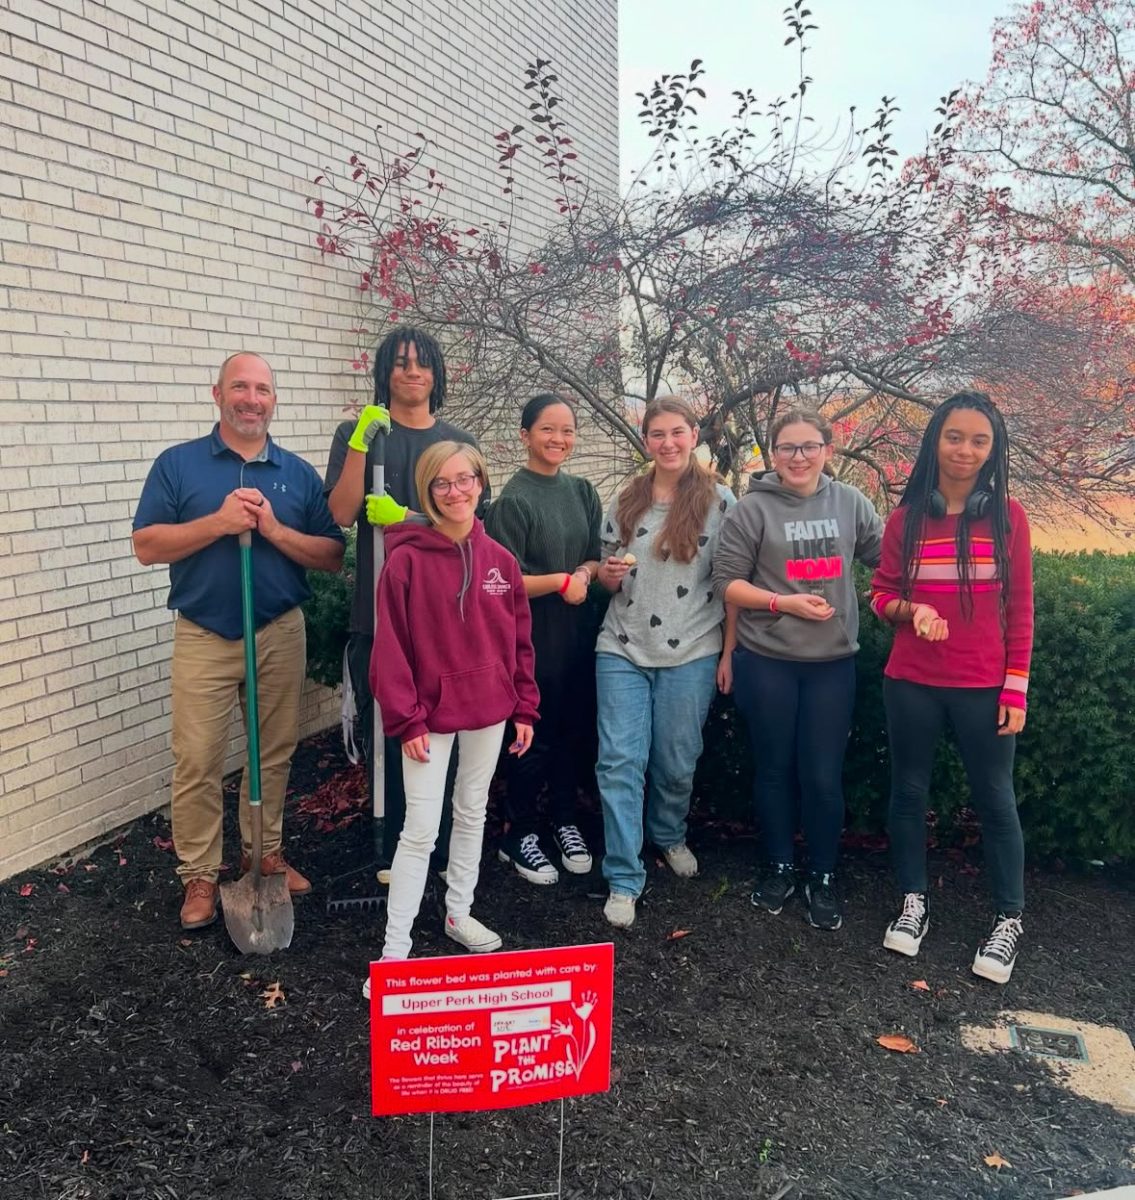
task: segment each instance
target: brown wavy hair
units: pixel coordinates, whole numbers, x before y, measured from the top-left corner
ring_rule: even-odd
[[[698,552],[698,538],[702,535],[707,517],[717,498],[715,474],[691,455],[689,467],[678,482],[664,525],[654,545],[655,555],[664,561],[672,557],[682,563],[690,563]],[[653,504],[654,465],[649,471],[632,479],[620,493],[616,509],[621,541],[628,545],[641,519]],[[644,411],[641,428],[644,440],[653,419],[662,414],[678,415],[697,433],[699,426],[694,410],[680,397],[669,396],[651,401]]]

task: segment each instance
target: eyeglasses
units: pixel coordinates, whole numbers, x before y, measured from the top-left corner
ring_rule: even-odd
[[[825,447],[825,443],[819,442],[808,442],[803,444],[779,443],[774,448],[774,454],[778,457],[789,460],[795,458],[798,454],[806,460],[812,460],[821,454]]]
[[[438,496],[448,495],[454,489],[465,495],[472,491],[479,475],[475,473],[465,473],[457,476],[452,480],[447,480],[436,478],[430,482],[429,487],[431,494]]]

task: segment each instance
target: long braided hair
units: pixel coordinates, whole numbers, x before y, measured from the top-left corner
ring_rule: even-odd
[[[959,409],[974,410],[989,419],[993,434],[991,453],[979,472],[974,489],[989,494],[987,514],[991,520],[996,578],[999,583],[1002,615],[1006,607],[1010,582],[1009,546],[1009,437],[1003,416],[987,394],[979,391],[962,391],[952,395],[935,409],[924,432],[915,464],[900,501],[900,507],[907,509],[903,526],[901,596],[909,601],[918,571],[925,523],[931,507],[931,498],[939,483],[938,451],[943,429],[950,414]],[[955,540],[963,612],[968,619],[972,614],[972,563],[970,553],[970,514],[964,507],[958,518]]]
[[[386,335],[376,348],[373,370],[376,404],[389,408],[389,383],[391,374],[400,351],[407,352],[410,345],[414,346],[418,363],[433,372],[433,383],[429,399],[429,411],[432,415],[441,408],[446,398],[446,373],[443,353],[436,339],[423,330],[412,326],[399,326]]]

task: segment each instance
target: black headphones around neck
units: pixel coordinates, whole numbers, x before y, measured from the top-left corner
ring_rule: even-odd
[[[989,509],[992,499],[991,493],[976,488],[968,497],[965,504],[965,515],[971,519],[977,519],[985,516]],[[948,507],[946,499],[938,489],[933,489],[930,493],[927,506],[928,514],[934,518],[941,518],[946,516]]]

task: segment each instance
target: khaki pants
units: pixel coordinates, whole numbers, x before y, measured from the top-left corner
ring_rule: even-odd
[[[173,840],[180,863],[177,873],[185,880],[198,877],[216,882],[222,862],[222,777],[234,706],[239,699],[246,730],[244,640],[229,641],[179,615],[176,622],[172,663],[172,748],[173,752],[172,813]],[[283,807],[292,757],[298,738],[299,709],[306,664],[306,643],[303,613],[297,606],[257,631],[257,676],[265,855],[281,849]],[[239,814],[242,848],[248,851],[251,841],[248,801],[248,767],[241,784]]]

